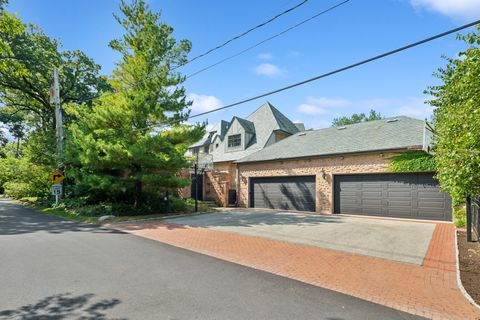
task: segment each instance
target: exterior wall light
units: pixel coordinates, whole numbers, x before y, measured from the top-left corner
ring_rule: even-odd
[[[326,179],[326,174],[324,169],[322,167],[321,172],[322,179],[326,180],[324,179]]]

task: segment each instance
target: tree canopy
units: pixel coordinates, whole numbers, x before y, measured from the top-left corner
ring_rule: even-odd
[[[109,88],[105,78],[99,75],[100,66],[82,52],[78,50],[68,51],[62,51],[60,43],[56,40],[49,37],[36,25],[23,23],[21,19],[16,15],[6,12],[3,5],[7,2],[3,0],[0,4],[0,122],[6,125],[18,142],[23,138],[30,139],[31,154],[33,159],[39,163],[53,164],[54,156],[54,107],[50,102],[49,91],[52,84],[54,67],[58,69],[61,81],[61,103],[91,104],[93,99]],[[66,116],[67,125],[70,119]]]
[[[336,127],[341,126],[353,124],[363,122],[375,120],[379,120],[383,118],[380,113],[374,110],[370,110],[369,114],[367,116],[365,113],[353,114],[350,117],[346,116],[335,118],[332,122],[332,126]]]
[[[434,119],[436,137],[434,150],[438,171],[437,176],[440,181],[442,189],[451,194],[458,202],[469,195],[480,194],[480,68],[480,29],[478,31],[463,35],[459,35],[458,39],[466,43],[468,47],[465,51],[459,53],[457,58],[448,58],[446,67],[439,69],[435,74],[441,81],[441,85],[429,87],[426,92],[434,97],[428,102],[436,108],[434,112]]]

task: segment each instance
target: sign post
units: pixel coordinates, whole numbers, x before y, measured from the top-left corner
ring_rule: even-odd
[[[52,188],[51,186],[52,193],[55,197],[55,201],[56,205],[58,205],[59,199],[63,193],[63,187],[62,182],[65,178],[65,177],[59,170],[55,170],[49,177],[49,178],[52,182]]]
[[[60,195],[62,194],[62,184],[53,184],[51,188],[52,192],[52,196],[53,194],[55,197],[55,202],[57,206],[58,204]]]

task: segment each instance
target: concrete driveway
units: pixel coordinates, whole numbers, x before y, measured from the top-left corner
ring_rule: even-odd
[[[421,265],[427,252],[436,224],[427,222],[399,221],[361,217],[355,217],[306,214],[283,212],[239,210],[227,212],[206,214],[202,215],[169,219],[169,223],[206,228],[221,231],[265,238],[335,250],[362,255]]]

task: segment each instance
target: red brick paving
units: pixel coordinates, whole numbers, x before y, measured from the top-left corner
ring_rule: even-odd
[[[137,235],[249,267],[261,270],[339,292],[384,305],[403,311],[433,319],[480,319],[480,310],[469,303],[462,294],[457,285],[454,228],[452,224],[440,223],[436,225],[428,251],[422,266],[402,263],[376,258],[351,254],[337,251],[255,237],[228,233],[202,228],[196,228],[158,222],[143,222],[128,224],[117,224],[112,227]]]

